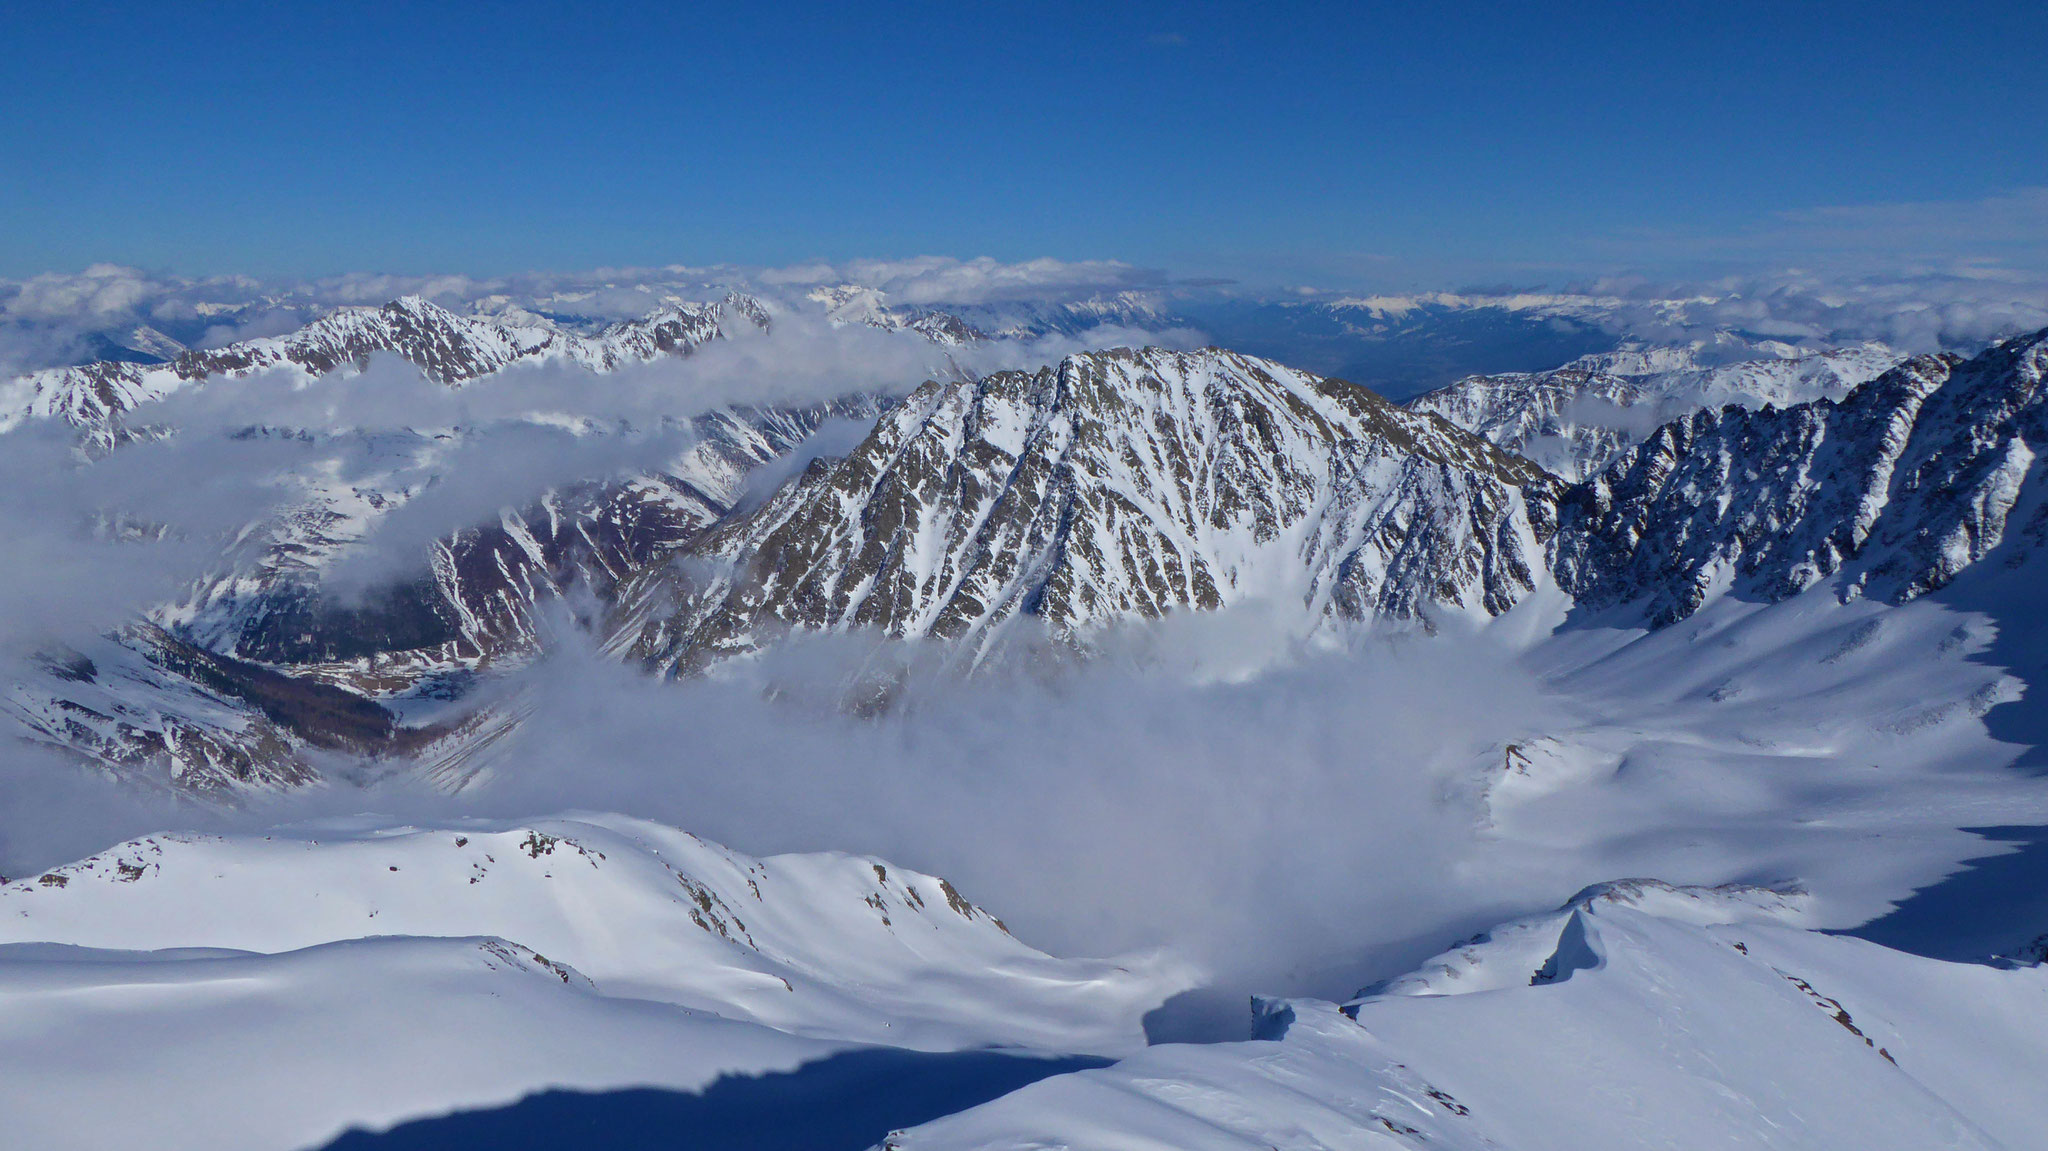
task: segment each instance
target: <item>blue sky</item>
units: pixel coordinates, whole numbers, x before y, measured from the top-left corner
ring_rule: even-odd
[[[1424,287],[1475,281],[1536,282],[1618,268],[1670,275],[1770,263],[2048,265],[2048,74],[2031,56],[2048,38],[2048,4],[1804,4],[1511,5],[1238,4],[12,4],[0,16],[0,277],[111,262],[192,273],[472,272],[912,255],[1096,258],[1265,282]]]

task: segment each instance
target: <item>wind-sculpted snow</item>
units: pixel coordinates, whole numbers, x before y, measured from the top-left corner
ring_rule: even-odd
[[[1674,348],[1643,348],[1586,356],[1553,371],[1473,376],[1406,402],[1411,409],[1431,412],[1506,449],[1524,455],[1560,477],[1576,482],[1595,474],[1666,421],[1694,410],[1736,405],[1746,408],[1783,407],[1822,398],[1837,398],[1900,362],[1903,356],[1877,343],[1810,354],[1785,345],[1767,343],[1731,349],[1710,343]]]
[[[1035,616],[1070,638],[1119,619],[1155,618],[1178,609],[1212,609],[1259,596],[1298,599],[1310,616],[1426,618],[1433,612],[1502,613],[1543,579],[1523,486],[1547,482],[1541,470],[1433,417],[1400,410],[1363,389],[1217,349],[1179,353],[1150,349],[1088,353],[1037,373],[1005,372],[974,381],[927,384],[882,419],[871,436],[842,461],[820,461],[757,512],[720,526],[692,549],[698,575],[665,573],[633,591],[632,612],[645,616],[633,648],[653,665],[687,670],[756,646],[783,628],[873,628],[894,636],[942,638],[984,647],[995,630],[1020,615]]]
[[[1259,1039],[1243,1043],[1157,1047],[1112,1067],[1060,1076],[890,1138],[890,1151],[1058,1147],[1081,1151],[1171,1147],[1184,1151],[1423,1146],[1492,1151],[1577,1151],[1592,1147],[1951,1148],[1988,1149],[2037,1146],[2048,1117],[2037,1077],[2048,1050],[2048,970],[1944,963],[1789,927],[1786,900],[1770,892],[1706,891],[1632,880],[1587,893],[1557,914],[1511,926],[1428,965],[1414,979],[1348,1004],[1302,999],[1257,1003]]]
[[[352,1127],[379,1128],[455,1108],[505,1106],[532,1092],[565,1088],[599,1091],[637,1085],[700,1092],[725,1076],[789,1071],[845,1047],[662,1003],[603,995],[572,967],[499,937],[384,937],[350,939],[271,954],[217,948],[127,951],[44,944],[0,945],[0,1100],[7,1146],[52,1151],[142,1147],[172,1151],[271,1151],[320,1147]]]
[[[1839,401],[1821,400],[1784,409],[1702,411],[1675,421],[1561,498],[1550,560],[1559,584],[1588,608],[1639,601],[1655,625],[1685,618],[1722,589],[1775,601],[1841,574],[1845,592],[1900,602],[1940,587],[2014,535],[2006,560],[2016,565],[2043,540],[2048,517],[2009,523],[2041,497],[2033,446],[2048,434],[2042,387],[2048,332],[1995,346],[1967,363],[1954,357],[1915,357]]]

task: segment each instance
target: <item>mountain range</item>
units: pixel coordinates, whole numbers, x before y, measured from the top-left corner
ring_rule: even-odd
[[[216,427],[179,426],[170,400],[238,396],[228,381],[277,380],[304,395],[402,359],[439,394],[485,399],[525,366],[656,380],[719,340],[778,330],[777,307],[737,295],[582,334],[549,323],[462,316],[417,299],[335,314],[298,332],[146,365],[118,361],[42,372],[9,385],[11,432],[65,430],[80,474],[164,444],[293,446],[284,502],[226,538],[198,580],[106,633],[58,633],[8,683],[0,704],[31,741],[214,814],[361,791],[418,810],[223,834],[155,833],[0,884],[0,1094],[12,1122],[42,1142],[264,1148],[514,1121],[534,1091],[664,1091],[712,1114],[740,1080],[780,1100],[753,1128],[823,1142],[821,1084],[895,1107],[926,1074],[973,1066],[982,1086],[865,1134],[883,1149],[1037,1146],[1578,1148],[1684,1136],[1727,1145],[2027,1147],[2038,1125],[2044,911],[2026,898],[2039,844],[2010,855],[1997,900],[1949,896],[1929,929],[1900,897],[1994,847],[1956,828],[2048,817],[2007,778],[2040,626],[2028,615],[2047,529],[2048,330],[1965,354],[1906,355],[1875,343],[1812,351],[1737,335],[1591,351],[1549,371],[1473,376],[1399,404],[1363,385],[1225,348],[1109,347],[977,375],[955,353],[1019,336],[994,318],[834,297],[835,323],[894,331],[950,370],[891,388],[606,421],[473,405],[461,421],[303,427],[260,404]],[[1249,898],[1375,941],[1369,955],[1323,957],[1267,920],[1241,947],[1335,966],[1257,972],[1289,986],[1247,1001],[1228,972],[1163,950],[1075,960],[1040,952],[948,880],[868,854],[750,855],[638,817],[441,818],[436,805],[496,795],[506,750],[566,713],[534,698],[562,681],[523,674],[565,648],[608,663],[589,688],[679,699],[696,688],[761,685],[769,725],[812,704],[774,676],[805,642],[862,645],[827,690],[849,731],[1038,684],[1053,697],[1129,682],[1087,675],[1173,627],[1237,618],[1244,665],[1281,637],[1303,669],[1262,696],[1211,691],[1199,666],[1149,668],[1246,728],[1219,778],[1137,698],[1102,701],[1174,752],[1146,803],[1190,806],[1245,890],[1202,890],[1220,908]],[[883,782],[852,746],[803,744],[807,786],[773,796],[794,811],[846,802],[870,786],[915,822],[961,818],[934,789],[1015,786],[988,773],[1005,740],[1043,740],[1029,783],[1060,791],[1045,810],[1119,849],[1069,866],[1041,812],[1019,814],[1034,851],[964,859],[1009,896],[1052,887],[1030,928],[1089,903],[1048,875],[1158,896],[1114,788],[1136,744],[1039,732],[992,725],[942,772]],[[464,450],[536,421],[571,424],[560,444],[659,445],[660,458],[530,489],[485,470],[486,511],[373,563],[381,532],[476,466]],[[655,755],[705,759],[685,806],[716,820],[761,744],[701,748],[684,718]],[[1457,664],[1442,684],[1415,655],[1477,637],[1543,685],[1533,705]],[[1331,774],[1290,772],[1290,723],[1352,710],[1421,734],[1329,727]],[[1361,699],[1321,650],[1424,677],[1414,694]],[[1262,801],[1329,808],[1322,836],[1392,842],[1385,855],[1335,854]],[[596,713],[544,746],[618,771]],[[1373,865],[1397,867],[1436,909],[1331,894],[1384,881]],[[925,698],[901,671],[914,652],[984,693]],[[914,757],[945,719],[879,740],[883,755]],[[1360,793],[1344,776],[1366,762],[1403,778]],[[1038,316],[1038,336],[1094,330],[1070,314]],[[1423,933],[1342,922],[1363,905]],[[1296,860],[1347,860],[1342,875],[1317,878]]]
[[[309,748],[408,760],[451,786],[470,777],[475,750],[503,735],[510,716],[454,707],[481,679],[539,653],[545,607],[573,594],[603,649],[664,674],[696,674],[794,633],[860,632],[944,641],[971,667],[1019,627],[1078,649],[1115,624],[1256,601],[1296,604],[1305,629],[1390,620],[1433,629],[1457,618],[1480,622],[1556,594],[1583,612],[1622,610],[1656,627],[1680,620],[1719,593],[1778,600],[1838,577],[1841,594],[1900,602],[1942,585],[2012,536],[2011,564],[2048,531],[2029,442],[2040,443],[2043,334],[2001,343],[1977,356],[1902,356],[1875,344],[1815,354],[1737,339],[1601,353],[1545,373],[1471,378],[1400,406],[1364,387],[1233,352],[1112,349],[1069,356],[1051,367],[929,382],[899,399],[861,393],[799,407],[728,407],[686,419],[689,446],[657,472],[571,485],[435,542],[412,574],[346,597],[327,590],[323,575],[411,492],[356,483],[320,488],[278,520],[255,526],[189,594],[108,637],[74,636],[6,699],[33,738],[118,770],[167,761],[178,789],[219,794],[310,782]],[[114,362],[37,373],[12,384],[12,420],[59,418],[110,444],[136,406],[213,378],[281,368],[307,381],[380,352],[402,357],[441,384],[484,388],[508,364],[556,360],[599,372],[700,348],[727,324],[772,325],[766,305],[732,295],[717,303],[671,307],[591,337],[454,315],[418,299],[337,313],[298,332],[148,366]],[[815,456],[769,492],[748,494],[830,422],[873,427],[841,454]],[[989,338],[971,325],[921,314],[934,342]],[[846,323],[895,324],[862,297],[835,300]],[[435,436],[413,432],[393,451],[432,461]]]
[[[0,389],[0,431],[25,419],[57,417],[81,425],[102,424],[139,404],[158,399],[199,381],[280,369],[309,379],[345,366],[360,367],[372,354],[391,353],[406,359],[432,380],[452,384],[485,376],[517,362],[562,361],[598,372],[689,350],[715,337],[727,320],[766,327],[770,317],[758,300],[734,293],[718,303],[673,305],[636,320],[612,325],[587,337],[542,321],[509,323],[457,314],[418,297],[404,297],[380,307],[343,307],[286,336],[258,338],[211,349],[179,349],[172,358],[155,362],[104,360],[74,367],[44,369],[16,379]]]

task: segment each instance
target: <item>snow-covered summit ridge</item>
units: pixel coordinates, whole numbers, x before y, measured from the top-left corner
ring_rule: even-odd
[[[1023,944],[944,880],[864,857],[834,853],[754,859],[660,824],[620,816],[587,814],[558,819],[388,828],[366,824],[280,829],[267,836],[152,835],[0,888],[0,943],[49,942],[128,950],[206,947],[272,954],[373,935],[490,937],[509,940],[588,979],[605,995],[656,1000],[805,1036],[935,1050],[989,1045],[1114,1054],[1143,1044],[1140,1015],[1187,985],[1192,972],[1162,957],[1106,961],[1054,959]]]
[[[1608,915],[1619,909],[1702,926],[1759,922],[1811,927],[1812,901],[1798,886],[1770,887],[1736,884],[1711,887],[1675,886],[1655,879],[1628,879],[1591,885],[1554,911],[1508,922],[1425,961],[1414,971],[1360,994],[1423,996],[1460,995],[1557,979],[1562,963],[1588,957],[1564,954],[1581,946],[1586,929],[1579,917]]]
[[[620,322],[585,336],[527,312],[494,317],[462,315],[417,296],[402,297],[378,307],[344,307],[286,335],[253,339],[210,350],[184,350],[168,362],[154,364],[102,361],[77,367],[44,369],[0,384],[0,432],[31,418],[59,418],[85,427],[210,377],[244,375],[263,370],[287,370],[311,378],[383,353],[398,354],[437,382],[457,384],[494,373],[516,362],[562,361],[601,372],[671,354],[681,354],[721,335],[723,325],[736,322],[766,329],[771,321],[767,306],[753,297],[733,293],[714,303],[669,303],[639,319]]]
[[[923,303],[898,299],[879,287],[838,283],[811,289],[805,299],[822,307],[832,323],[863,324],[887,330],[912,329],[940,344],[958,345],[993,338],[1029,339],[1055,335],[1077,336],[1094,329],[1109,327],[1156,331],[1189,325],[1168,310],[1159,292],[1132,290],[1093,294],[1079,298],[976,303],[970,302]]]
[[[1935,1146],[1988,1151],[2038,1146],[2048,1113],[2036,1081],[2048,1051],[2048,967],[2005,969],[1932,960],[1788,925],[1798,914],[1758,892],[1708,892],[1630,880],[1579,900],[1520,934],[1496,930],[1477,961],[1433,962],[1413,981],[1344,1005],[1310,999],[1261,1001],[1258,1040],[1198,1046],[1159,1046],[1110,1067],[1049,1078],[992,1102],[890,1137],[890,1151],[1046,1147],[1091,1151],[1160,1146],[1190,1151],[1428,1146],[1463,1151],[1571,1151],[1591,1147],[1762,1147],[1822,1151],[1847,1146],[1909,1150]]]
[[[1822,398],[1838,399],[1899,363],[1905,356],[1877,342],[1816,352],[1773,341],[1752,343],[1726,336],[1675,347],[1631,345],[1617,351],[1585,356],[1550,371],[1474,376],[1408,401],[1408,407],[1436,414],[1573,482],[1592,476],[1668,420],[1705,408],[1789,406]]]

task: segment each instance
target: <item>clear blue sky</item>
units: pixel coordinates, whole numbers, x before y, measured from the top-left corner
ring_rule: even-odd
[[[2048,4],[1745,3],[1576,5],[1126,4],[1080,4],[8,3],[0,18],[0,276],[69,269],[104,260],[189,273],[473,272],[932,254],[1120,259],[1192,273],[1394,279],[1564,265],[1681,263],[1809,209],[1934,202],[1962,205],[1807,218],[1794,231],[1925,226],[1959,249],[1997,249],[2002,228],[2033,228],[2039,208],[1971,204],[2048,184]]]

